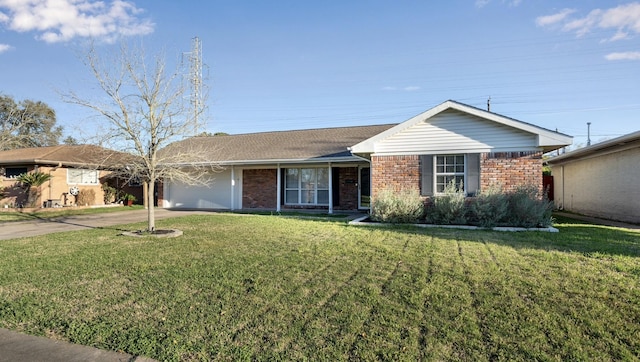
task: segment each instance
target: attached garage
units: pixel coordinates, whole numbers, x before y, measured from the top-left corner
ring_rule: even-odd
[[[232,175],[236,177],[233,168],[229,167],[221,172],[215,173],[213,183],[208,186],[193,186],[178,182],[169,181],[164,184],[164,202],[163,207],[169,208],[198,209],[236,209],[240,207],[240,202],[236,196],[235,201],[232,197],[233,191]],[[240,176],[239,173],[235,184],[239,185]],[[240,193],[236,190],[236,195]]]

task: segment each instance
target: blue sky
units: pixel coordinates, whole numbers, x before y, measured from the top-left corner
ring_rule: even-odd
[[[640,1],[545,1],[541,0],[397,1],[358,0],[350,1],[256,1],[68,0],[0,0],[0,93],[19,99],[43,100],[57,111],[58,121],[67,133],[81,139],[95,132],[97,119],[78,107],[62,102],[58,91],[95,92],[91,76],[78,57],[87,38],[102,40],[102,47],[118,49],[118,37],[141,38],[150,53],[163,49],[168,58],[176,59],[190,50],[192,37],[198,36],[202,42],[203,58],[209,70],[206,82],[209,88],[207,132],[241,133],[401,122],[450,98],[483,109],[491,97],[491,111],[574,136],[574,144],[586,144],[587,122],[591,122],[592,143],[640,130]]]

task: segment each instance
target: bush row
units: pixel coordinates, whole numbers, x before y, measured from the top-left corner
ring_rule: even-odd
[[[477,197],[467,198],[463,191],[458,191],[454,184],[450,184],[445,189],[444,194],[424,201],[417,190],[407,190],[400,192],[386,190],[377,195],[373,200],[371,218],[375,221],[394,223],[416,223],[423,222],[442,225],[474,225],[487,228],[498,226],[527,227],[549,227],[552,221],[551,216],[554,204],[548,200],[545,194],[541,193],[536,186],[527,185],[518,187],[515,191],[506,193],[496,188],[491,188],[478,193]]]

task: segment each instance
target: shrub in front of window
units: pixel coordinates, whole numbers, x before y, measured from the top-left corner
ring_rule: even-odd
[[[393,223],[414,223],[420,220],[424,214],[424,205],[422,197],[417,189],[407,189],[397,192],[389,189],[385,189],[376,194],[372,201],[371,219],[375,221]]]
[[[470,204],[470,208],[469,213],[473,223],[485,228],[491,228],[505,223],[508,215],[509,207],[509,199],[507,195],[502,192],[500,188],[494,186],[480,191],[474,200]]]
[[[426,219],[428,223],[447,225],[451,224],[462,225],[467,223],[467,209],[465,199],[466,199],[464,189],[462,183],[456,185],[456,181],[454,178],[445,186],[443,194],[437,196],[433,198],[432,204],[427,210]]]
[[[552,219],[553,203],[548,200],[546,193],[541,193],[538,187],[531,185],[518,186],[516,190],[508,195],[509,202],[508,219],[508,225],[529,228],[536,227],[547,227],[551,225]]]

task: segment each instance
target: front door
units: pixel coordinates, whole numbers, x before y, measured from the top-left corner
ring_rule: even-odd
[[[371,190],[370,175],[370,167],[360,167],[359,170],[358,184],[359,194],[359,209],[369,209],[370,207]]]

